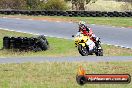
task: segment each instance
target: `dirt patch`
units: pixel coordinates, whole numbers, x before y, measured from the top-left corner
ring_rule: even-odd
[[[53,18],[46,17],[42,18],[31,18],[34,20],[43,20],[52,21],[56,21],[69,22],[75,22],[75,20],[73,20],[62,18]]]
[[[78,22],[78,20],[74,19],[60,18],[56,18],[48,17],[44,17],[40,16],[40,17],[26,16],[6,16],[9,18],[14,18],[27,19],[37,20],[41,21],[45,20],[48,21],[57,22],[55,21],[68,22]]]
[[[127,28],[132,28],[132,26],[131,26]]]

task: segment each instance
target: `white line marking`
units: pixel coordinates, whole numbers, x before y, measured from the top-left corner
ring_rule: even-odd
[[[42,34],[36,33],[29,33],[29,32],[17,31],[12,29],[4,28],[0,28],[0,30],[4,30],[17,32],[21,33],[25,33],[35,35],[40,35]],[[50,35],[45,35],[43,36],[53,37],[66,39],[70,39],[72,38],[68,38],[58,37]]]
[[[43,20],[41,21],[46,22],[48,20]]]
[[[27,20],[34,20],[32,19],[24,19]]]
[[[129,49],[132,49],[132,48],[123,46],[121,45],[115,45],[107,43],[102,43],[100,44],[112,45],[118,47]]]
[[[6,17],[1,17],[4,18],[8,18]]]
[[[120,28],[124,28],[126,27],[122,27]]]
[[[115,26],[111,26],[114,27],[115,29]]]
[[[74,22],[70,22],[68,23],[72,23]]]
[[[59,23],[60,22],[62,21],[55,21]]]
[[[20,20],[20,18],[16,18],[14,19]]]

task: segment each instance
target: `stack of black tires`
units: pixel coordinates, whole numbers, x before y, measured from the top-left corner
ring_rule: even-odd
[[[35,10],[29,10],[31,11],[27,10],[0,10],[0,14],[11,15],[19,14],[24,15],[31,15],[35,16],[39,15],[46,16],[62,16],[77,17],[132,17],[132,11],[125,11],[121,12],[117,11],[110,11],[112,12],[106,11],[49,11],[45,10],[43,11],[39,10],[41,11],[37,10],[39,11]]]
[[[45,50],[43,51],[48,50],[49,46],[49,44],[45,36],[43,35],[36,37],[29,37],[31,38],[23,37],[11,37],[5,36],[3,39],[3,49],[12,49],[27,50],[40,51]]]

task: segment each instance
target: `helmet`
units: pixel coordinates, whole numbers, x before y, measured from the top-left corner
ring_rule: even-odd
[[[78,24],[79,26],[84,25],[85,25],[85,22],[84,21],[80,21]]]
[[[79,31],[83,31],[85,27],[85,22],[83,21],[81,21],[78,23],[79,27]]]

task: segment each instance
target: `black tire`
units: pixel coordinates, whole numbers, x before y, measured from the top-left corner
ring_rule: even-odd
[[[21,46],[22,42],[22,38],[21,37],[17,37],[15,40],[15,47],[19,49]]]
[[[3,48],[5,49],[9,49],[10,47],[10,37],[5,36],[3,39]]]
[[[85,15],[88,17],[90,17],[90,14],[88,13]]]
[[[39,39],[37,44],[41,49],[45,51],[46,50],[48,50],[48,46],[46,40],[43,40],[42,38],[40,39]]]
[[[28,49],[29,45],[29,41],[27,37],[24,37],[22,43],[22,47],[21,47],[24,51],[24,49]]]
[[[11,49],[15,48],[15,37],[11,37],[10,40],[10,48],[13,48]]]
[[[98,45],[98,48],[100,48],[100,49],[97,49],[97,52],[95,53],[96,54],[96,56],[103,56],[103,50],[100,44]],[[100,47],[101,47],[101,48]]]
[[[42,38],[45,42],[46,40],[47,45],[49,45],[49,43],[45,36],[43,35],[42,35],[37,38],[40,39]]]
[[[31,49],[32,50],[36,52],[38,51],[42,51],[42,49],[38,46],[32,46]]]
[[[104,17],[108,17],[108,14],[104,14]]]
[[[35,43],[37,39],[32,37],[30,38],[29,39],[29,46],[33,46]]]
[[[83,56],[88,56],[89,53],[86,47],[81,46],[83,45],[78,45],[78,49],[79,53]]]
[[[103,49],[99,49],[98,52],[95,53],[97,57],[98,56],[103,56]]]
[[[86,82],[87,81],[85,77],[83,76],[76,76],[76,80],[79,85],[84,85]]]

